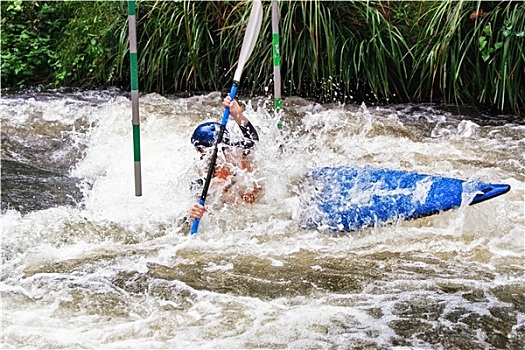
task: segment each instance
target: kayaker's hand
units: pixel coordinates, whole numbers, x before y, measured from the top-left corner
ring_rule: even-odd
[[[238,103],[235,99],[232,101],[230,96],[228,95],[224,98],[223,103],[223,107],[225,108],[229,107],[230,109],[230,115],[237,121],[239,117],[243,116],[242,115],[242,110]]]
[[[192,207],[189,212],[189,216],[195,219],[201,219],[204,214],[207,210],[208,208],[205,204],[205,206],[198,204],[200,203],[195,203]]]

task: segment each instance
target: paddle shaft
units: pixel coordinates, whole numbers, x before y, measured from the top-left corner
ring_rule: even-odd
[[[230,112],[230,108],[226,106],[223,116],[217,140],[214,147],[207,174],[202,193],[200,197],[199,204],[204,206],[211,181],[213,177],[215,169],[216,162],[218,154],[218,149],[219,145],[222,141],[226,126],[229,116]],[[230,93],[230,97],[232,101],[235,98],[239,81],[233,81],[232,87]],[[193,236],[198,230],[200,219],[196,218],[193,223],[190,233]]]

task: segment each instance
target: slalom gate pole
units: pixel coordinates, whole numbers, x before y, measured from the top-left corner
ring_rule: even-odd
[[[272,47],[273,55],[274,77],[274,105],[275,113],[279,115],[279,119],[277,125],[278,128],[281,129],[283,125],[281,119],[280,121],[280,112],[282,108],[281,89],[280,58],[279,33],[279,17],[278,0],[272,0]]]
[[[128,14],[129,34],[130,56],[131,89],[132,111],[133,144],[134,146],[134,165],[135,187],[135,196],[142,196],[141,166],[140,147],[140,129],[139,106],[138,79],[138,69],[137,50],[135,4],[135,0],[128,0]]]

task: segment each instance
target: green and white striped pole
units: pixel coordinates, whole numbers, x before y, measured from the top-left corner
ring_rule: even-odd
[[[138,73],[136,29],[135,2],[134,0],[130,0],[128,3],[128,16],[129,32],[130,54],[131,86],[132,112],[133,143],[134,147],[134,164],[135,186],[135,196],[142,196],[141,171],[140,146],[140,129],[139,106],[138,79]]]
[[[279,32],[279,17],[278,0],[272,0],[272,47],[273,55],[274,77],[274,106],[275,112],[279,117],[278,121],[277,126],[280,130],[282,127],[282,123],[280,117],[280,112],[282,108],[281,89],[280,59]]]

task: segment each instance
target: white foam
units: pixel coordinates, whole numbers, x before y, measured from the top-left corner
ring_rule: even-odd
[[[465,309],[480,315],[492,305],[508,305],[494,298],[484,302],[470,302],[457,293],[442,293],[443,284],[487,291],[494,287],[523,282],[523,158],[519,150],[524,129],[514,125],[495,127],[492,133],[472,123],[452,121],[452,115],[421,110],[417,127],[407,122],[406,112],[387,112],[375,108],[347,106],[328,107],[301,100],[284,108],[285,132],[278,131],[274,114],[263,106],[269,101],[240,99],[248,117],[260,132],[261,140],[254,153],[265,187],[264,198],[252,206],[227,205],[211,194],[208,199],[210,209],[202,220],[197,235],[188,237],[181,221],[195,200],[188,189],[198,156],[189,141],[193,127],[206,120],[220,120],[222,113],[220,93],[186,99],[166,98],[156,94],[141,96],[141,143],[143,196],[134,197],[133,155],[130,99],[122,97],[97,100],[97,104],[59,101],[40,105],[43,120],[71,124],[79,113],[94,126],[77,135],[76,141],[88,147],[70,174],[86,179],[85,199],[80,208],[60,207],[22,215],[11,210],[1,215],[3,263],[0,291],[10,300],[4,313],[3,347],[182,348],[315,347],[344,347],[353,341],[368,341],[380,347],[390,347],[395,333],[390,322],[401,319],[394,309],[405,302],[427,300],[446,305],[445,314]],[[365,165],[508,183],[513,187],[510,193],[481,204],[426,218],[337,235],[302,228],[298,220],[301,209],[295,187],[309,168],[340,165]],[[274,276],[264,274],[265,270],[283,274],[273,286],[309,284],[307,290],[288,291],[279,297],[250,296],[242,283],[268,283]],[[354,267],[362,269],[364,275],[356,275],[358,287],[332,293],[314,278],[348,277]],[[12,124],[23,125],[30,120],[25,114],[37,101],[21,102]],[[216,275],[240,283],[220,286],[233,292],[218,294]],[[196,276],[185,276],[187,283],[177,280],[177,268],[195,271]],[[153,278],[150,271],[159,265],[169,272]],[[238,270],[242,261],[254,262],[263,272],[250,270],[249,264]],[[420,184],[418,200],[424,201],[427,186]],[[411,344],[428,346],[416,339],[404,339]],[[437,324],[447,326],[451,321],[442,317]],[[377,308],[382,312],[373,317],[369,310]],[[351,271],[337,270],[339,262]],[[355,201],[367,194],[355,192]]]

